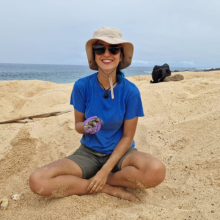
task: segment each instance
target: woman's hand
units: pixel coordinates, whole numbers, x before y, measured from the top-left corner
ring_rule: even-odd
[[[94,117],[91,117],[85,120],[83,124],[84,129],[86,133],[93,134],[94,134],[100,130],[102,122],[103,121],[96,116],[92,116]]]
[[[101,192],[103,188],[106,183],[109,173],[104,170],[103,171],[102,169],[98,171],[90,183],[87,189],[87,192],[90,194]]]

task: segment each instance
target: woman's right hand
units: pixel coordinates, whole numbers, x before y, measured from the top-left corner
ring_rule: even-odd
[[[83,124],[84,129],[86,133],[90,134],[94,134],[100,130],[102,122],[102,120],[101,120],[96,116],[92,116],[94,117],[91,117],[85,120]]]
[[[106,172],[106,171],[102,169],[100,170],[99,170],[93,178],[91,182],[90,183],[87,188],[87,192],[90,194],[101,192],[107,181],[107,180],[109,173],[110,172]]]

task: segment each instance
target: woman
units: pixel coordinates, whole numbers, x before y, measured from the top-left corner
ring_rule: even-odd
[[[91,194],[101,192],[127,200],[136,201],[137,199],[135,195],[125,190],[124,187],[143,189],[154,187],[162,182],[165,177],[165,168],[162,162],[149,154],[137,151],[133,140],[138,121],[138,117],[144,116],[140,93],[136,86],[123,77],[123,73],[119,70],[130,66],[133,53],[133,45],[129,42],[123,40],[121,32],[117,28],[103,27],[94,32],[93,38],[86,43],[86,49],[89,65],[92,70],[98,70],[98,72],[83,78],[75,82],[71,97],[71,103],[74,107],[75,117],[75,128],[77,132],[83,134],[80,147],[74,154],[45,166],[35,171],[30,177],[29,181],[31,190],[39,195],[61,197],[59,196],[80,195]]]

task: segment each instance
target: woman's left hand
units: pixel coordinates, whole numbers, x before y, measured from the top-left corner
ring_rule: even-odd
[[[109,173],[101,169],[101,170],[98,171],[90,183],[87,189],[87,192],[90,194],[101,192],[103,188],[106,183]]]

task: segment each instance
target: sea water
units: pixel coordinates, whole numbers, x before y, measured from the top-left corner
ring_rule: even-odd
[[[72,83],[81,78],[89,75],[98,71],[91,70],[87,65],[66,65],[32,64],[0,64],[0,81],[11,80],[37,80],[48,81],[60,84]],[[131,66],[122,70],[125,76],[148,75],[152,74],[153,67],[139,67]],[[176,68],[171,68],[171,71],[177,70],[181,71],[190,70],[194,72],[195,68],[184,68],[178,67]]]

